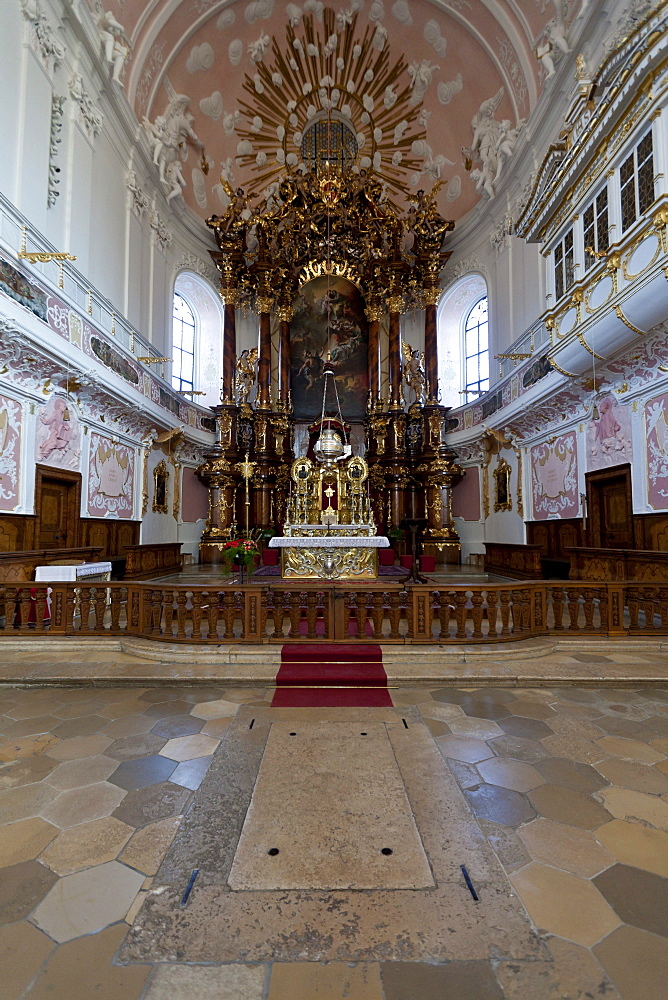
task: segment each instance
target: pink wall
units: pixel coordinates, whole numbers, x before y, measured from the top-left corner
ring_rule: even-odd
[[[194,522],[208,516],[208,491],[196,475],[195,470],[189,467],[184,467],[182,482],[182,518],[184,522]]]
[[[480,471],[478,467],[465,468],[464,478],[453,487],[452,508],[453,516],[461,517],[467,521],[479,521],[481,516],[479,475]]]

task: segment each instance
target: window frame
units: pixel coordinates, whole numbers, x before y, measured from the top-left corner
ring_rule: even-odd
[[[654,185],[654,173],[655,147],[652,124],[641,138],[637,141],[629,154],[619,163],[619,201],[620,233],[625,233],[641,218],[647,213],[656,200]],[[651,178],[649,186],[652,198],[645,204],[641,204],[641,180],[649,165],[651,172]],[[649,154],[639,163],[639,148],[649,139]],[[631,170],[627,177],[624,181],[624,170],[630,164]],[[626,212],[626,207],[633,207],[633,219]],[[625,201],[625,194],[630,189],[632,193],[632,198]]]
[[[598,259],[595,255],[588,252],[587,247],[593,249],[597,255],[608,251],[610,242],[610,196],[607,183],[606,182],[591,200],[582,213],[583,225],[583,250],[584,272],[588,271],[596,264]],[[587,223],[587,215],[591,211],[591,223]]]
[[[552,250],[555,302],[559,301],[575,284],[575,239],[574,226],[572,223]]]
[[[488,392],[490,387],[489,344],[489,296],[487,292],[480,296],[469,306],[463,315],[462,320],[462,388],[467,402]],[[483,322],[478,321],[469,328],[469,322],[473,313],[484,301],[486,305],[485,318]],[[476,367],[478,376],[476,380],[468,382],[469,360],[477,359]],[[469,336],[475,332],[478,350],[469,353]],[[480,350],[480,331],[483,325],[486,329],[486,343],[484,349]],[[481,378],[481,367],[480,360],[485,357],[487,373],[485,377]]]
[[[170,382],[173,389],[178,392],[184,393],[190,391],[194,391],[197,374],[198,317],[197,312],[182,292],[174,290],[172,298],[172,366]],[[186,323],[182,318],[176,316],[176,302],[177,298],[181,300],[187,308],[192,318],[192,352],[183,349],[183,330],[185,326],[190,327],[190,323]],[[192,365],[190,371],[191,379],[183,378],[183,360],[184,354],[192,358]],[[181,325],[181,332],[180,343],[177,345],[176,336],[177,323]],[[179,355],[179,374],[175,373],[177,351]]]

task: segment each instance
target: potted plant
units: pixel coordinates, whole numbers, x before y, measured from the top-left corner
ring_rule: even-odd
[[[244,571],[253,567],[255,563],[256,559],[259,555],[259,551],[252,539],[242,538],[228,541],[224,546],[221,554],[223,566],[228,573],[238,570],[241,574],[242,580]]]

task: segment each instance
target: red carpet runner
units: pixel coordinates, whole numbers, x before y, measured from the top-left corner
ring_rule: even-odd
[[[379,645],[295,644],[284,644],[281,653],[281,665],[276,678],[276,690],[272,703],[273,707],[321,707],[325,706],[380,707],[391,707],[392,703],[387,687],[387,677],[382,664],[382,652]]]

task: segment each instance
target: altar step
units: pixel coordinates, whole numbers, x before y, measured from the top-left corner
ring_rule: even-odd
[[[327,706],[382,707],[392,706],[392,702],[387,687],[387,676],[383,665],[381,645],[321,644],[284,644],[281,651],[281,663],[276,679],[276,690],[272,703],[273,707],[323,707]]]

